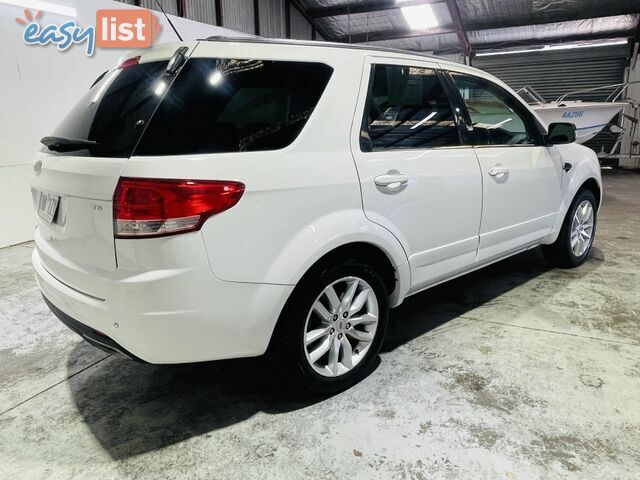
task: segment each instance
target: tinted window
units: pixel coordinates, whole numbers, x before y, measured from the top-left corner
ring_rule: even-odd
[[[183,68],[154,115],[136,150],[135,155],[168,155],[270,150],[284,148],[294,141],[306,123],[323,93],[332,72],[332,68],[324,64],[275,61],[220,59],[190,59]]]
[[[406,148],[423,148],[459,145],[459,137],[451,107],[439,78],[434,70],[416,67],[389,65],[375,65],[372,69],[372,75],[366,105],[361,138],[361,146],[364,151]]]
[[[104,157],[129,157],[142,133],[144,125],[148,121],[161,99],[161,93],[156,89],[166,69],[167,61],[135,65],[122,69],[112,70],[99,79],[81,99],[55,130],[52,135],[73,139],[97,141],[98,145],[88,150],[71,153],[75,155],[88,155]]]
[[[492,82],[476,77],[464,74],[452,73],[453,78],[466,105],[474,129],[472,133],[475,143],[489,145],[528,144],[540,144],[540,136],[534,119],[522,104],[508,92]]]

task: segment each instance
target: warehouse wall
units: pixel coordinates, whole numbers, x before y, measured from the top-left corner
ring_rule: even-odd
[[[254,17],[255,13],[253,0],[222,0],[222,26],[236,30],[253,34],[255,33],[255,24]]]
[[[312,25],[308,23],[304,17],[296,8],[292,8],[290,13],[291,31],[291,38],[303,40],[311,40],[313,35],[313,30]]]
[[[525,86],[531,86],[548,101],[552,101],[565,94],[573,91],[622,82],[629,51],[627,44],[613,46],[562,50],[547,52],[531,52],[520,54],[478,56],[474,58],[473,65],[500,78],[516,90]],[[585,93],[571,99],[602,101],[612,92],[603,90]]]
[[[303,40],[323,40],[293,1],[287,0],[219,0],[222,7],[222,16],[216,10],[216,0],[184,0],[186,11],[184,16],[189,19],[213,25],[220,25],[226,28],[250,34],[255,34],[270,38],[287,38],[287,18],[289,22],[289,38]],[[169,13],[179,15],[178,5],[181,0],[161,0],[162,7]],[[146,8],[158,10],[154,0],[140,0],[141,5]],[[259,18],[259,31],[256,31],[256,13]],[[136,4],[135,0],[119,0],[125,3]],[[254,8],[257,2],[258,9]]]
[[[14,18],[24,16],[21,8],[0,3],[0,63],[3,67],[0,76],[0,91],[2,95],[2,114],[0,118],[0,125],[2,152],[0,156],[0,247],[32,239],[35,223],[32,211],[28,182],[33,156],[41,147],[38,140],[49,133],[99,74],[114,65],[126,51],[98,49],[92,57],[86,57],[83,46],[75,46],[64,52],[59,52],[52,46],[26,46],[22,40],[22,31]],[[76,7],[78,24],[85,26],[95,23],[95,11],[99,8],[123,8],[123,4],[105,0],[47,0],[57,4]],[[175,23],[185,39],[201,38],[211,35],[238,35],[238,33],[213,26],[201,24],[182,18],[175,18]],[[176,41],[175,34],[163,18],[158,17],[163,27],[158,42]],[[45,12],[42,18],[47,23],[64,21],[68,18]]]
[[[260,35],[265,37],[274,38],[286,38],[285,11],[285,0],[260,0],[259,4],[260,22]]]

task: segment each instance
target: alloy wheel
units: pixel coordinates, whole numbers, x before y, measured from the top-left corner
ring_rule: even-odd
[[[304,331],[304,348],[307,361],[314,371],[325,377],[335,377],[343,375],[355,368],[366,355],[374,339],[378,327],[379,309],[378,301],[374,289],[364,280],[358,277],[350,276],[339,279],[327,286],[315,300],[307,316]]]
[[[590,247],[592,239],[594,223],[594,212],[592,204],[588,200],[584,200],[579,205],[573,217],[572,221],[570,241],[573,254],[577,257],[581,257]]]

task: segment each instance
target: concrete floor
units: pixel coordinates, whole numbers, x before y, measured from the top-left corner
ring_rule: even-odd
[[[115,358],[89,346],[64,327],[46,309],[35,286],[30,263],[30,243],[0,250],[0,479],[137,478],[242,479],[246,478],[457,479],[637,479],[640,469],[640,174],[611,171],[605,178],[606,194],[591,260],[572,271],[549,269],[537,249],[411,298],[392,314],[392,324],[377,371],[353,389],[328,399],[297,398],[268,384],[261,361],[252,360],[174,367],[142,365]]]

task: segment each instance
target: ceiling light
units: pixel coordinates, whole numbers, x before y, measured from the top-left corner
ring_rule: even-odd
[[[427,30],[433,28],[438,27],[439,23],[430,4],[420,5],[401,7],[401,11],[407,23],[412,30]]]
[[[7,4],[23,8],[28,9],[73,17],[77,17],[77,12],[75,8],[61,5],[50,2],[38,0],[0,0],[0,3]]]
[[[476,53],[476,56],[485,56],[502,55],[537,52],[544,52],[557,50],[576,49],[583,48],[600,47],[626,44],[629,42],[625,39],[619,39],[619,40],[595,42],[575,44],[546,45],[542,47],[530,49],[518,49],[502,51]]]

